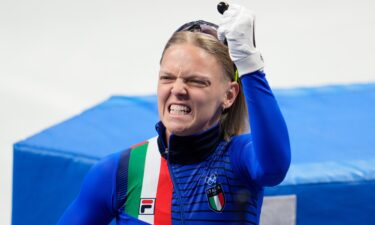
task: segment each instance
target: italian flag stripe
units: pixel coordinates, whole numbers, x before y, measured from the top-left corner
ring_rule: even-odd
[[[214,197],[217,209],[219,212],[221,210],[222,206],[218,196],[216,196]]]
[[[219,193],[218,197],[220,202],[221,208],[223,207],[224,203],[224,198],[223,193]]]
[[[128,178],[127,197],[125,205],[125,212],[129,215],[138,218],[138,214],[140,205],[140,200],[144,170],[145,160],[148,144],[147,142],[144,144],[136,147],[131,150],[129,162],[128,173]]]
[[[151,139],[143,144],[135,146],[131,151],[130,155],[128,171],[128,182],[127,197],[125,205],[125,213],[148,223],[158,225],[171,225],[171,206],[172,200],[173,184],[169,173],[167,161],[163,158],[162,158],[158,149],[157,139],[156,137]],[[144,204],[154,202],[154,208],[147,208],[147,215],[140,215],[141,198]]]
[[[218,210],[217,209],[215,202],[214,197],[210,197],[209,200],[211,207],[215,208],[214,209],[214,210]]]
[[[214,196],[209,198],[210,204],[215,210],[220,211],[222,209],[222,205],[221,203],[218,195],[216,195]]]
[[[171,208],[172,196],[173,186],[171,178],[169,173],[167,161],[163,158],[161,158],[160,172],[158,186],[158,190],[156,196],[157,200],[156,203],[154,223],[156,225],[170,225],[172,224],[171,217]]]
[[[147,152],[145,160],[145,164],[143,177],[143,181],[141,195],[142,199],[146,198],[148,199],[152,198],[156,198],[157,194],[157,190],[160,170],[161,158],[160,151],[159,153],[157,142],[157,137],[149,140]],[[146,222],[154,225],[154,215],[139,215],[138,219]],[[151,210],[153,211],[156,209],[154,208]]]

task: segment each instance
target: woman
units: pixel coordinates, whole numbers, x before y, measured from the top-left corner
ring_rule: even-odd
[[[115,217],[118,224],[236,224],[240,223],[259,224],[260,211],[263,197],[263,187],[275,185],[282,181],[290,165],[290,150],[287,129],[277,104],[262,71],[263,61],[255,46],[253,37],[254,17],[249,11],[233,4],[225,13],[217,35],[217,26],[208,22],[198,21],[183,25],[168,41],[161,58],[158,86],[158,105],[160,121],[156,126],[158,136],[124,151],[110,156],[98,163],[88,174],[78,197],[65,213],[59,224],[107,224]],[[252,132],[244,134],[249,124]],[[217,36],[225,42],[228,47],[218,40]]]

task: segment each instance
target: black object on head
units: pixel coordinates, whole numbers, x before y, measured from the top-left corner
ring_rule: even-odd
[[[229,5],[225,2],[221,2],[217,5],[217,9],[221,15],[222,14],[229,8]]]
[[[203,33],[210,35],[218,39],[217,33],[218,25],[202,20],[199,20],[195,21],[189,22],[185,24],[178,28],[175,32],[186,31],[196,32]]]

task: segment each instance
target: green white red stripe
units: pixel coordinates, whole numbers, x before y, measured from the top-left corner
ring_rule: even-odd
[[[141,199],[149,200],[156,199],[156,195],[159,176],[160,170],[161,156],[158,147],[157,142],[157,138],[152,138],[154,139],[149,140],[145,161],[143,180],[141,195]],[[153,224],[154,220],[154,204],[152,207],[152,212],[145,213],[150,215],[143,215],[140,210],[138,219]],[[142,204],[139,205],[142,206]]]
[[[167,163],[165,159],[161,157],[158,149],[157,138],[153,138],[148,141],[132,149],[130,154],[128,170],[128,176],[127,199],[125,205],[125,213],[151,224],[170,225],[171,223],[171,205],[173,186],[170,177]]]
[[[216,211],[221,211],[223,209],[224,203],[224,198],[223,193],[218,193],[220,194],[210,197],[209,200],[210,204],[212,208]]]

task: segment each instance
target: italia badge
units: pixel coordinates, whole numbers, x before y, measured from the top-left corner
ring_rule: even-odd
[[[206,194],[208,199],[209,205],[212,210],[216,212],[222,212],[224,208],[225,204],[225,198],[223,190],[221,185],[219,184],[215,184],[214,186],[206,190]]]

